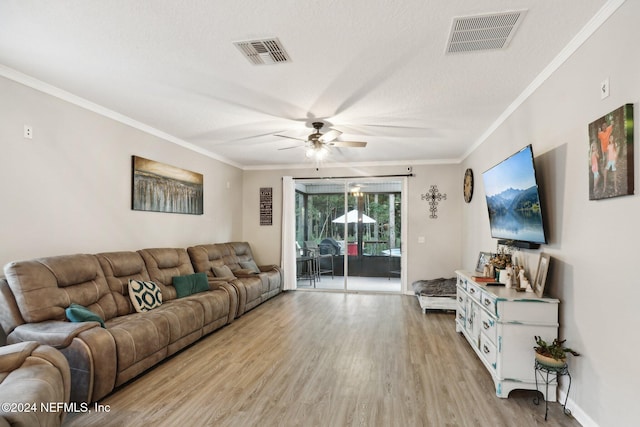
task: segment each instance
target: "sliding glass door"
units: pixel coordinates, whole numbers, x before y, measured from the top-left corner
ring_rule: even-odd
[[[298,287],[303,288],[357,291],[401,292],[401,232],[402,180],[361,179],[341,180],[296,180],[296,238],[299,249],[298,270]]]
[[[400,253],[401,241],[400,237],[401,221],[401,183],[397,181],[363,180],[358,180],[347,183],[349,227],[349,244],[351,248],[348,252],[348,272],[347,289],[353,290],[382,291],[400,292]]]

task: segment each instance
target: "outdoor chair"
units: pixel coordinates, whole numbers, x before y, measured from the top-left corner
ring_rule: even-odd
[[[320,277],[322,274],[326,274],[330,273],[333,280],[334,276],[334,258],[332,253],[322,253],[320,246],[314,241],[305,241],[304,244],[306,252],[314,260],[313,264],[314,268],[314,272],[318,281],[320,281]],[[322,264],[330,264],[331,268],[326,267]],[[322,260],[328,260],[328,263],[323,263]]]

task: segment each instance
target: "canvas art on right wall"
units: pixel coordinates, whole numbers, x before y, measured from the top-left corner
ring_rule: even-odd
[[[633,104],[626,104],[589,124],[589,200],[595,200],[634,194],[634,147]]]

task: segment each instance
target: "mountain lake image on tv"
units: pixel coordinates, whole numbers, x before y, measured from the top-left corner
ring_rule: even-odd
[[[492,168],[483,173],[483,179],[485,190],[492,237],[502,239],[535,243],[546,243],[540,200],[531,145],[529,145]]]

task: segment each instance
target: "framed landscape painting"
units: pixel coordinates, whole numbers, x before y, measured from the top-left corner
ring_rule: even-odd
[[[588,154],[589,176],[589,200],[596,200],[634,194],[634,141],[633,104],[626,104],[589,124],[589,147]]]
[[[132,156],[132,209],[136,210],[186,214],[203,215],[203,175],[151,160],[136,156]]]

